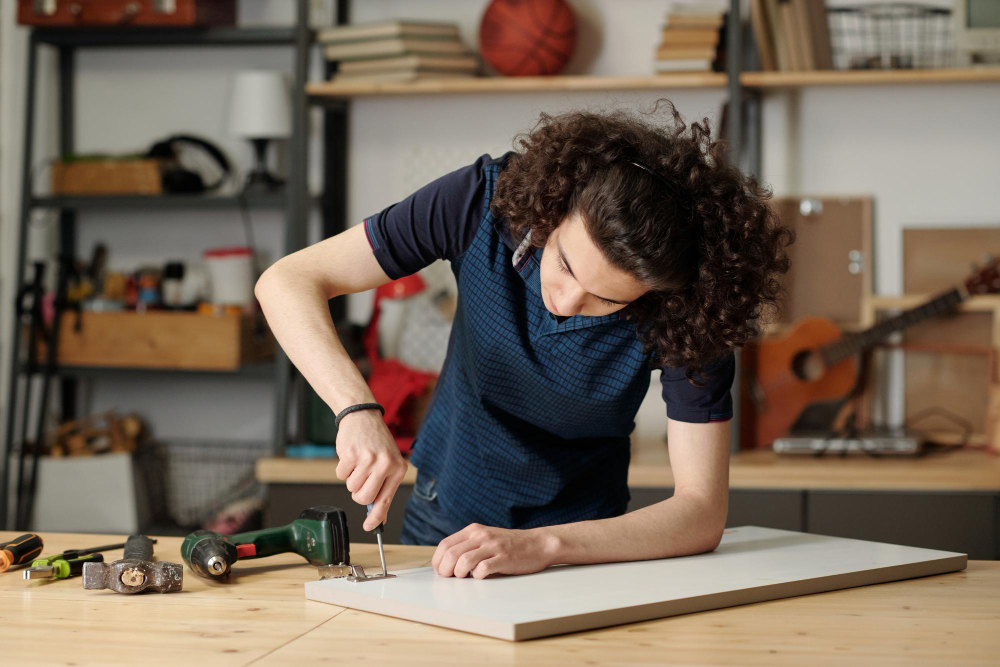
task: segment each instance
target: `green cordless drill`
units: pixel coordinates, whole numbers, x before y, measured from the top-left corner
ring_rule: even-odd
[[[347,521],[345,512],[337,507],[325,505],[304,510],[297,519],[287,525],[226,536],[210,530],[198,530],[187,536],[181,546],[181,555],[188,567],[200,576],[215,579],[225,578],[236,561],[261,558],[284,553],[297,553],[314,566],[348,566],[350,562]]]

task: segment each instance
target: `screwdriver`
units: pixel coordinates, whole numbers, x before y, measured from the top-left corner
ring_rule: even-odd
[[[378,544],[382,570],[382,575],[386,577],[387,571],[382,536],[383,534],[384,524],[380,524],[374,529]],[[373,503],[367,504],[367,511],[369,515],[373,507]]]
[[[31,567],[23,571],[23,578],[27,580],[41,579],[45,578],[62,579],[82,575],[84,564],[90,562],[104,562],[103,554],[98,553],[77,558],[67,559],[57,559],[46,565],[39,565],[48,561],[48,559],[35,561]]]
[[[26,570],[22,576],[26,579],[53,578],[61,579],[82,574],[83,563],[88,561],[82,558],[100,552],[124,548],[126,543],[121,543],[84,549],[72,549],[40,559],[33,561],[31,567]],[[103,557],[88,562],[103,562]],[[155,544],[156,540],[151,540]],[[75,564],[79,560],[79,565]],[[74,564],[66,564],[70,562]]]
[[[40,536],[30,533],[26,533],[8,542],[0,543],[0,573],[5,572],[10,566],[23,564],[38,556],[43,547],[43,541]]]

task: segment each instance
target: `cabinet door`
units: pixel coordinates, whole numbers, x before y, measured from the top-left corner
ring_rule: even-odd
[[[997,559],[996,549],[998,524],[996,495],[985,493],[926,492],[919,493],[878,492],[811,491],[808,498],[807,525],[810,533],[868,540],[965,553],[972,559]]]

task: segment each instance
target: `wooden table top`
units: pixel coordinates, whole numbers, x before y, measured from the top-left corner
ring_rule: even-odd
[[[970,561],[966,571],[730,608],[519,643],[506,642],[305,600],[303,584],[317,574],[297,556],[283,555],[250,564],[238,564],[229,583],[221,584],[200,578],[185,568],[182,593],[123,595],[108,591],[83,591],[81,579],[24,582],[18,569],[0,575],[0,645],[4,664],[49,663],[267,665],[319,663],[429,665],[456,663],[549,665],[582,664],[796,665],[809,664],[996,664],[1000,646],[1000,562]],[[122,540],[122,536],[54,534],[43,534],[47,553]],[[385,553],[391,570],[427,565],[433,548],[389,545]],[[158,538],[157,558],[180,563],[180,538]],[[376,547],[352,544],[352,559],[368,568],[378,564]],[[121,558],[121,551],[105,553],[108,562]],[[16,536],[0,532],[0,539]]]
[[[847,457],[829,456],[822,457],[778,455],[770,451],[751,451],[732,455],[730,467],[730,487],[734,489],[779,489],[902,490],[925,491],[938,490],[999,492],[1000,488],[1000,456],[987,451],[963,449],[934,453],[915,458],[851,456]],[[276,484],[342,484],[335,474],[338,459],[267,458],[257,462],[257,477],[260,482]],[[633,457],[629,472],[629,487],[634,488],[672,487],[673,480],[665,443],[633,445]],[[413,483],[417,471],[411,464],[403,483]]]

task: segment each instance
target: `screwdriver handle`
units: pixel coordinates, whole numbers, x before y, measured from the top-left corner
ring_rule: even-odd
[[[82,575],[84,564],[90,562],[104,562],[104,556],[100,553],[90,555],[65,561],[67,565],[67,573],[63,575],[61,567],[57,578],[66,578]]]
[[[26,533],[8,542],[0,544],[0,572],[4,572],[11,566],[24,564],[30,562],[40,554],[44,545],[42,538],[36,534]]]
[[[384,523],[382,523],[373,530],[377,533],[383,533],[384,527]],[[373,508],[373,503],[369,503],[367,506],[367,514],[370,514]]]

